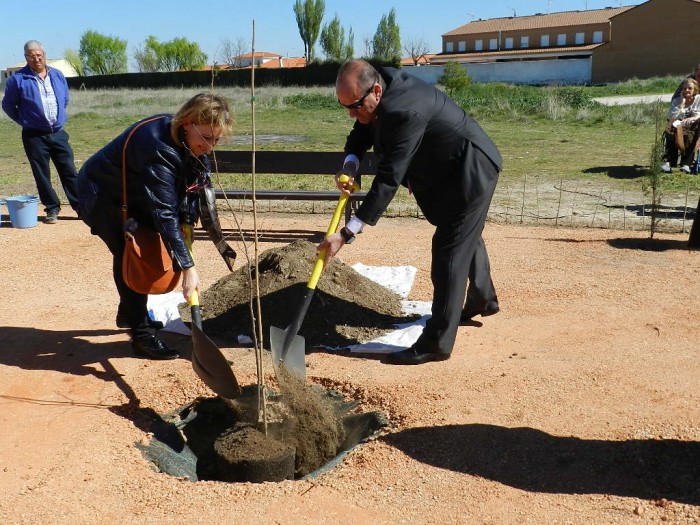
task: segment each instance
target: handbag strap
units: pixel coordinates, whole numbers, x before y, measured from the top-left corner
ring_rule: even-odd
[[[122,221],[124,225],[128,219],[127,204],[127,199],[126,154],[127,145],[131,137],[137,129],[144,125],[157,120],[163,119],[166,117],[161,115],[162,116],[153,117],[143,121],[134,126],[127,136],[122,149],[122,190],[123,188]]]

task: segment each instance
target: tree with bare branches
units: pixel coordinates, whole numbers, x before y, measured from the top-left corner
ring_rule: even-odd
[[[241,68],[241,57],[249,51],[249,47],[244,37],[239,37],[234,41],[228,38],[223,39],[218,47],[217,58],[218,64],[227,65],[234,69]]]
[[[403,48],[405,53],[410,57],[413,62],[414,66],[418,65],[419,61],[429,53],[429,48],[427,42],[422,38],[419,37],[415,38],[410,38],[405,41]]]

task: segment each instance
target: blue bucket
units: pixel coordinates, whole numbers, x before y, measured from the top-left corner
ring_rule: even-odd
[[[7,205],[12,226],[16,228],[29,228],[37,226],[38,205],[39,201],[38,197],[32,196],[19,196],[15,197],[9,197],[5,199]]]

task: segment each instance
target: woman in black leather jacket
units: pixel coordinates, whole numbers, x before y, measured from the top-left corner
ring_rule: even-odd
[[[210,185],[210,164],[207,155],[233,124],[233,118],[226,100],[216,95],[201,93],[188,100],[175,115],[157,115],[134,124],[86,161],[79,172],[78,179],[81,216],[93,233],[103,239],[113,256],[113,276],[120,298],[116,321],[117,326],[130,329],[133,349],[136,354],[158,359],[172,359],[178,357],[177,352],[168,348],[154,333],[163,326],[149,319],[147,312],[147,296],[131,290],[122,279],[122,260],[125,244],[122,212],[122,152],[125,142],[134,128],[126,149],[126,169],[128,213],[139,225],[159,231],[176,264],[182,271],[182,291],[187,300],[197,288],[200,280],[179,225],[184,214],[198,215],[198,195],[203,188]],[[212,217],[215,223],[207,228],[228,265],[236,255],[223,240],[215,211]],[[212,231],[219,234],[215,240]]]

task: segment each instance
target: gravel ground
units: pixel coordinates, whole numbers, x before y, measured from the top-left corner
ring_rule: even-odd
[[[12,229],[4,216],[0,232],[0,273],[6,291],[0,331],[0,458],[0,515],[7,524],[173,524],[236,523],[259,524],[593,524],[700,523],[700,400],[697,298],[700,294],[700,253],[686,250],[687,234],[662,233],[650,241],[644,232],[488,223],[484,234],[503,311],[475,326],[461,327],[451,360],[414,367],[391,367],[371,358],[316,352],[307,355],[308,380],[360,402],[360,410],[381,410],[392,423],[384,434],[352,451],[338,466],[312,480],[260,484],[187,481],[155,471],[134,445],[148,441],[152,416],[175,410],[199,396],[213,395],[191,370],[189,338],[165,333],[164,339],[184,357],[167,363],[134,358],[125,333],[114,326],[116,302],[107,250],[77,218],[65,212],[58,223],[29,229]],[[430,300],[430,227],[425,221],[403,217],[382,220],[339,254],[346,264],[413,265],[419,270],[410,299]],[[265,233],[260,250],[315,236],[326,229],[329,216],[261,213],[256,226]],[[205,290],[227,272],[211,243],[198,239],[194,250]],[[222,347],[242,385],[256,383],[254,352],[233,342]],[[269,361],[265,363],[265,381],[273,376]],[[254,228],[249,217],[244,217],[243,228]],[[243,264],[244,245],[235,242]]]

